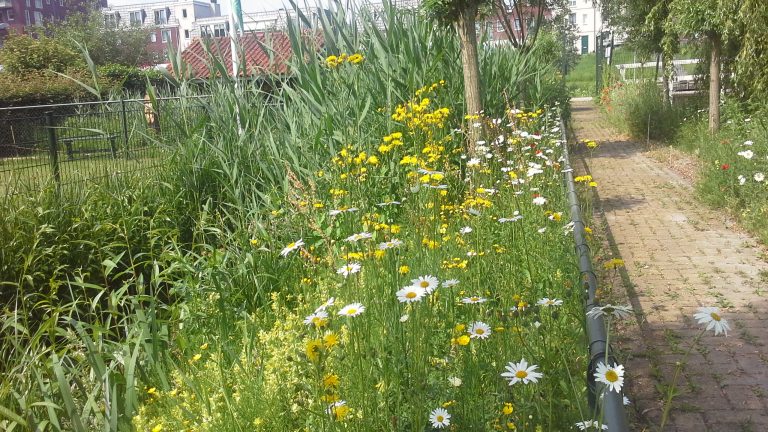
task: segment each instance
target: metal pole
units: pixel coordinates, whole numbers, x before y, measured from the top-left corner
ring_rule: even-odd
[[[240,0],[230,0],[230,6],[231,12],[229,17],[230,29],[230,43],[232,66],[232,71],[234,83],[235,97],[235,112],[239,135],[243,135],[243,130],[239,110],[239,57],[237,51],[238,40],[242,29],[242,12]]]
[[[609,432],[628,432],[629,428],[624,409],[622,394],[612,391],[607,391],[604,385],[595,381],[594,374],[598,364],[605,361],[607,352],[609,364],[615,361],[606,342],[607,336],[604,320],[600,319],[586,318],[586,330],[588,338],[590,360],[587,371],[587,378],[590,407],[596,407],[602,403],[603,424],[607,426]],[[560,122],[561,138],[563,144],[564,172],[571,218],[574,225],[573,233],[580,272],[587,292],[586,307],[587,313],[594,308],[600,306],[597,297],[597,278],[592,267],[589,247],[586,240],[585,225],[582,219],[581,211],[569,157],[565,124],[561,118]],[[605,395],[602,399],[598,398],[601,394]]]
[[[56,133],[54,126],[53,112],[48,110],[45,114],[45,121],[48,134],[49,146],[49,152],[51,161],[52,175],[58,187],[61,182],[60,168],[58,156],[58,143]]]
[[[122,124],[123,134],[125,153],[127,158],[129,144],[129,140],[127,122],[126,109],[125,100],[121,98],[120,103],[121,101],[121,110]]]

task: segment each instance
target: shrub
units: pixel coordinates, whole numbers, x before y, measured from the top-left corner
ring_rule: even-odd
[[[664,103],[661,90],[656,83],[649,81],[629,84],[619,82],[603,90],[601,94],[601,102],[614,123],[635,139],[650,139],[657,140],[673,137],[679,124],[679,110],[674,107]]]
[[[68,48],[58,40],[41,35],[37,38],[25,34],[23,35],[11,35],[5,40],[0,52],[0,62],[9,73],[24,74],[34,71],[41,71],[52,70],[58,72],[64,72],[71,68],[83,65],[83,60],[81,56]]]

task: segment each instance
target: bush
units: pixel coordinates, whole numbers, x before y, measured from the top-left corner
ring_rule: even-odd
[[[661,89],[653,81],[646,81],[635,84],[630,84],[618,82],[602,90],[600,101],[614,124],[635,139],[649,139],[658,140],[673,137],[679,125],[679,110],[674,107],[664,103]]]
[[[42,36],[36,38],[26,35],[12,35],[7,38],[0,49],[0,62],[8,72],[16,74],[24,74],[35,71],[45,71],[50,70],[58,72],[64,72],[71,68],[83,65],[83,58],[58,40]]]

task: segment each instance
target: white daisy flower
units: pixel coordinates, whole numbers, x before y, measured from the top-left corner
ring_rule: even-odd
[[[442,287],[446,288],[450,288],[459,284],[459,280],[455,279],[448,279],[450,280],[446,280],[441,283]]]
[[[533,198],[532,203],[535,205],[540,206],[542,206],[547,203],[547,199],[541,196],[536,196],[538,197]]]
[[[319,310],[321,311],[316,311],[306,317],[303,322],[306,325],[311,325],[320,326],[326,322],[328,315],[324,310]]]
[[[327,308],[334,305],[335,303],[335,297],[330,297],[324,304],[318,307],[315,311],[315,313],[317,313],[323,311]]]
[[[487,299],[483,297],[475,296],[471,296],[461,299],[462,303],[467,304],[474,304],[483,303],[487,301]]]
[[[761,172],[756,172],[753,177],[756,182],[763,182],[765,179],[765,174]]]
[[[442,408],[436,408],[430,413],[429,420],[434,428],[440,429],[450,425],[451,424],[450,420],[451,416],[448,411]]]
[[[427,293],[425,289],[418,286],[407,286],[396,292],[398,300],[402,303],[411,303],[419,301],[424,297]]]
[[[457,377],[449,377],[448,380],[449,384],[454,387],[458,387],[462,385],[462,383],[463,383],[461,379]]]
[[[491,329],[489,325],[483,322],[478,321],[470,324],[469,331],[470,338],[487,339],[491,333]]]
[[[468,161],[467,160],[466,166],[469,167],[474,167],[479,165],[481,161],[480,160],[479,158],[473,158]]]
[[[537,230],[538,233],[542,233],[546,232],[547,228],[548,227],[542,227]]]
[[[386,202],[378,203],[377,206],[382,207],[384,207],[394,205],[399,205],[402,203],[399,201],[388,201]]]
[[[694,313],[694,319],[696,319],[699,324],[707,324],[706,330],[710,330],[714,329],[716,335],[722,333],[727,337],[727,332],[730,328],[728,323],[725,319],[721,317],[719,308],[715,307],[700,307],[695,315]]]
[[[587,421],[578,422],[575,424],[579,429],[583,431],[592,430],[608,430],[608,426],[604,424],[601,425],[598,421],[590,420],[585,420]]]
[[[747,159],[752,159],[754,155],[754,152],[751,150],[746,150],[744,151],[738,152],[737,155],[741,156]]]
[[[608,390],[620,393],[624,382],[624,366],[616,364],[610,367],[603,362],[599,363],[596,371],[594,374],[595,380],[602,383],[607,386]]]
[[[327,413],[325,414],[334,414],[336,408],[346,405],[346,401],[344,400],[339,400],[329,405],[325,412]]]
[[[303,239],[300,239],[295,242],[288,244],[285,248],[284,247],[280,253],[281,256],[285,257],[292,252],[298,249],[304,245]]]
[[[342,275],[346,278],[347,277],[351,274],[358,273],[361,269],[361,265],[356,262],[352,262],[345,265],[338,269],[336,273]]]
[[[407,314],[405,314],[401,316],[399,320],[402,323],[404,323],[408,321],[409,319],[409,315]]]
[[[463,235],[466,234],[470,233],[474,230],[471,227],[467,226],[465,226],[459,230],[459,233]]]
[[[360,303],[354,303],[344,306],[338,313],[338,315],[351,317],[355,317],[363,313],[366,308]]]
[[[559,299],[550,299],[545,297],[537,301],[538,305],[547,307],[552,306],[561,306],[563,303],[563,301]]]
[[[392,240],[385,242],[383,242],[378,245],[378,249],[381,250],[385,250],[399,247],[404,244],[401,240],[397,239],[392,239]]]
[[[632,317],[633,309],[629,306],[624,306],[614,305],[606,304],[608,305],[594,307],[586,314],[588,318],[598,319],[597,318],[610,315],[614,318],[619,319],[626,319]]]
[[[427,276],[421,276],[416,279],[412,279],[411,282],[412,286],[416,286],[421,288],[425,290],[426,294],[430,294],[438,287],[439,283],[437,278],[428,274]]]
[[[631,403],[630,399],[626,396],[623,396],[623,405],[625,405],[626,406],[631,404]]]
[[[352,243],[360,240],[372,238],[372,234],[367,232],[363,232],[361,233],[357,233],[350,236],[345,239],[345,241]]]
[[[536,365],[528,365],[527,361],[524,358],[518,363],[509,362],[505,369],[508,370],[500,375],[509,381],[509,385],[513,385],[519,382],[527,385],[529,382],[536,383],[539,378],[543,377],[542,373],[535,371],[539,367]]]
[[[744,185],[746,182],[746,177],[742,175],[740,175],[737,177],[739,184],[740,185]]]
[[[749,146],[751,146],[755,143],[751,140],[748,140],[743,143],[743,144]]]

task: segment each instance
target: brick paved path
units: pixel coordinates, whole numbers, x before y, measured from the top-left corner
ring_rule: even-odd
[[[626,141],[613,132],[591,102],[575,102],[573,124],[578,138],[596,139],[601,145],[587,160],[588,169],[598,184],[599,204],[615,246],[625,262],[629,280],[628,299],[640,316],[639,322],[623,330],[620,345],[628,375],[627,388],[632,404],[629,409],[638,430],[658,431],[662,405],[659,390],[672,381],[676,362],[685,359],[683,354],[699,331],[692,317],[699,306],[720,306],[731,327],[728,337],[705,335],[687,358],[673,407],[671,420],[664,431],[688,432],[768,431],[768,266],[761,256],[763,252],[750,236],[726,228],[725,216],[696,202],[693,189],[678,175],[646,156],[644,145]]]

